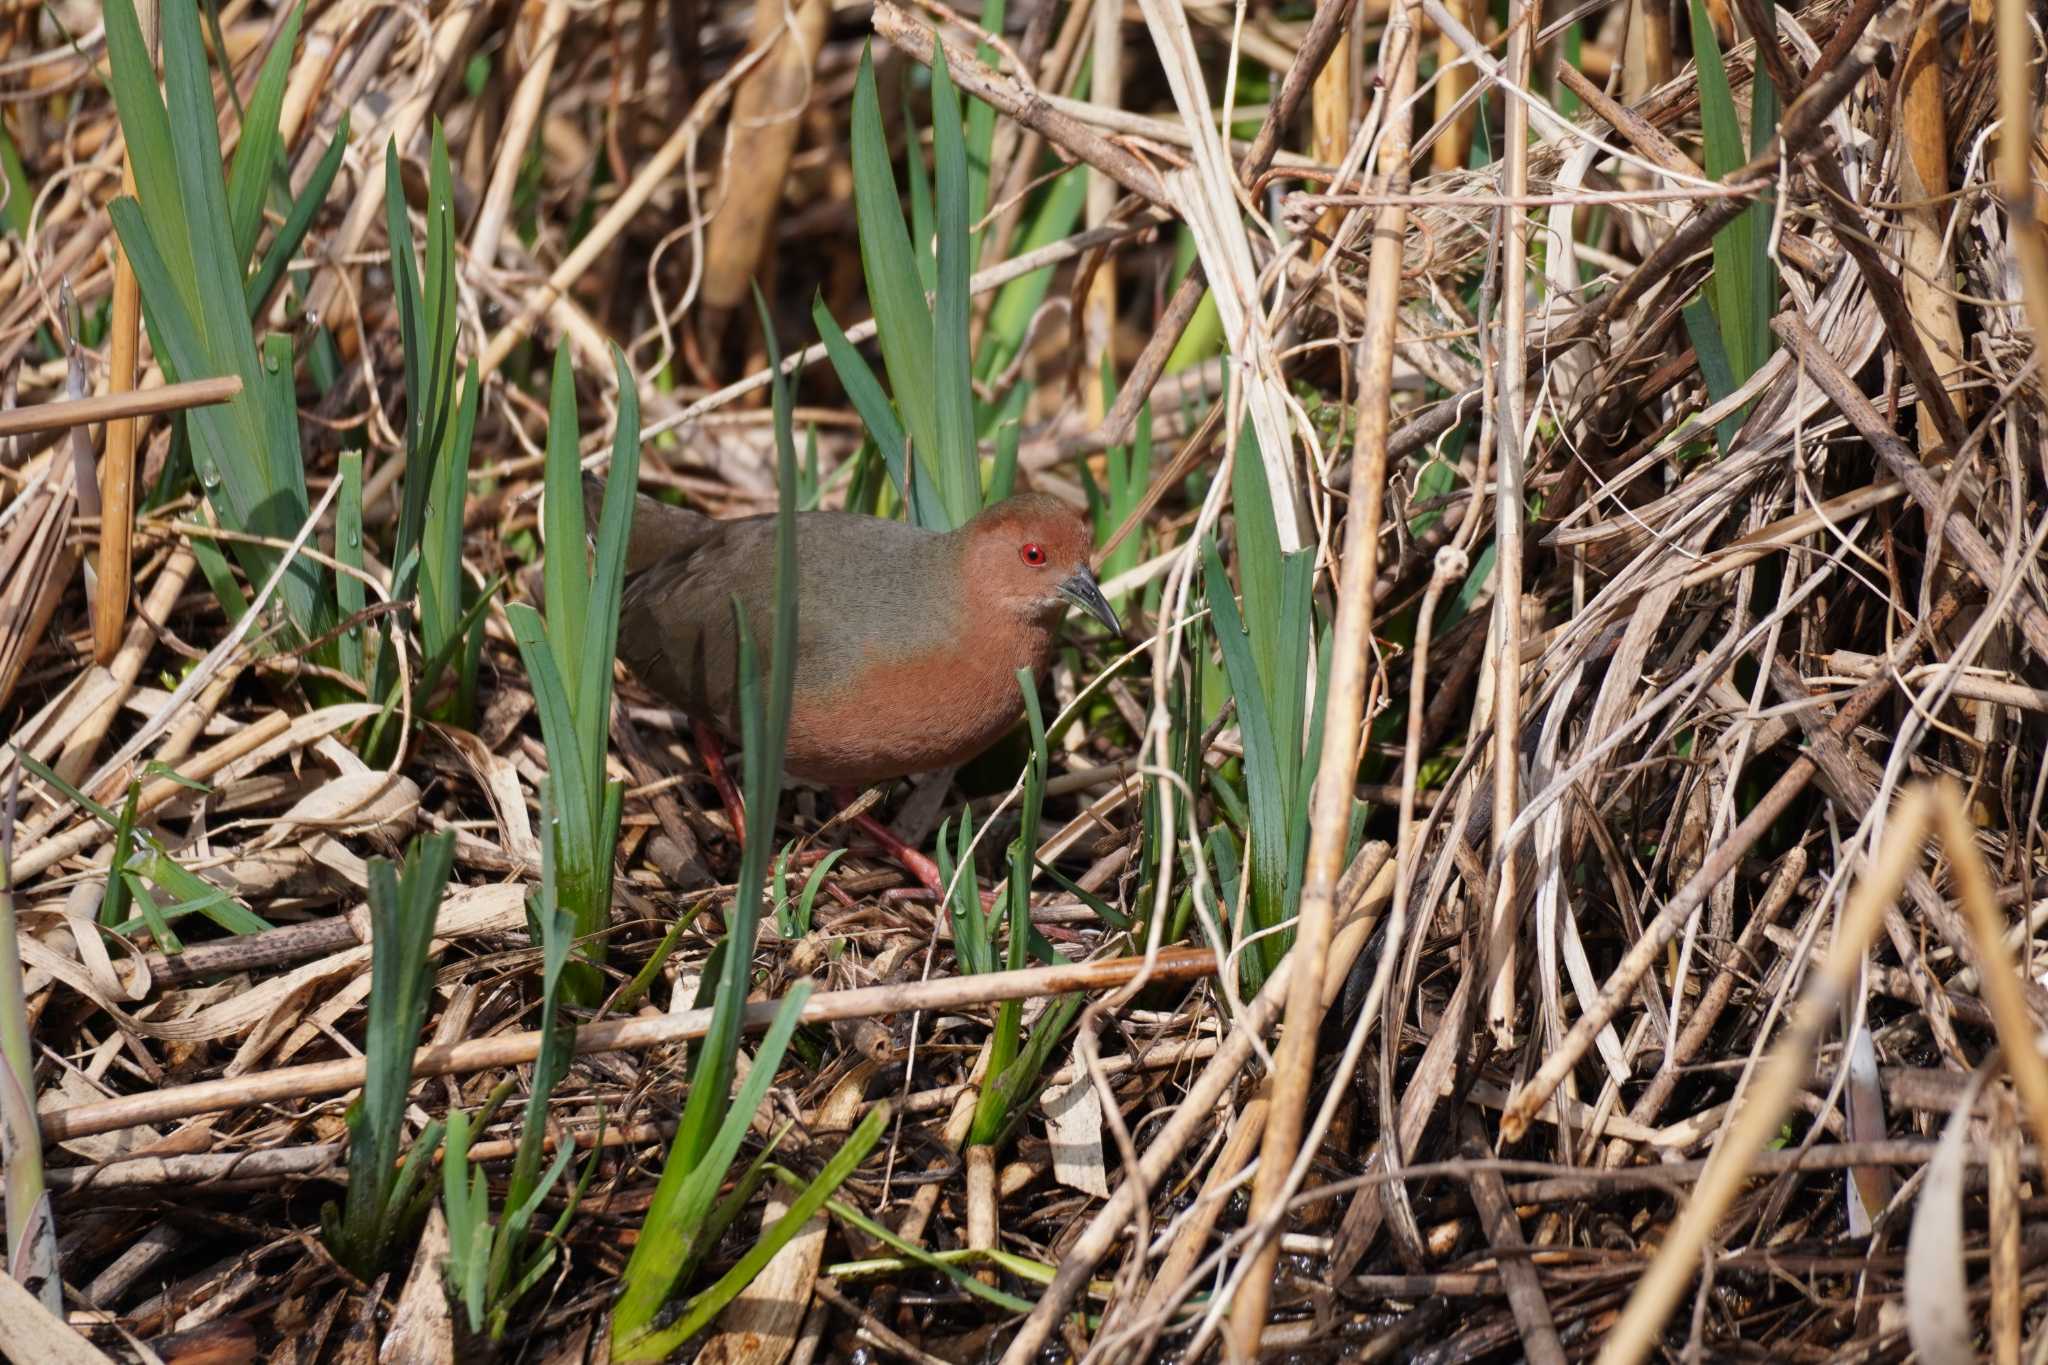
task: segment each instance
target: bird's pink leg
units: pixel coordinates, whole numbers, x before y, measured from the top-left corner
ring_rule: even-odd
[[[746,837],[744,805],[739,793],[732,782],[716,735],[706,723],[693,717],[691,721],[692,733],[700,757],[728,815],[736,842],[744,846]]]
[[[854,823],[878,843],[886,854],[943,902],[945,886],[936,863],[928,856],[907,844],[884,825],[867,814],[863,813],[853,817]],[[843,807],[850,805],[861,795],[857,789],[838,787],[833,790],[834,799]]]

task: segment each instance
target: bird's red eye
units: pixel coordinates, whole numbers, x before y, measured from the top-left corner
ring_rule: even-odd
[[[1047,556],[1043,547],[1036,543],[1027,543],[1021,547],[1020,554],[1021,559],[1027,566],[1036,567],[1043,567],[1047,561]]]

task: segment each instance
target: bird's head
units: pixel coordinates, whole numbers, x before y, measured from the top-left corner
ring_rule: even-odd
[[[1092,540],[1086,521],[1068,506],[1047,494],[1017,494],[986,509],[961,530],[966,542],[965,569],[970,599],[1048,622],[1067,604],[1078,606],[1106,626],[1114,634],[1121,634],[1120,625],[1088,565]]]

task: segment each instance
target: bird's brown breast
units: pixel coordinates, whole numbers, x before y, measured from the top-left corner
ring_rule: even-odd
[[[1022,715],[1023,699],[1014,671],[1021,666],[1041,671],[1050,655],[1050,631],[1043,640],[1017,638],[1011,650],[957,642],[907,657],[872,661],[832,691],[797,695],[787,742],[785,767],[793,776],[836,785],[861,785],[955,765],[977,756],[1002,736]]]

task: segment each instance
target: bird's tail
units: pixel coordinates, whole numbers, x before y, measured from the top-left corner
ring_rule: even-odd
[[[642,493],[636,496],[625,567],[628,575],[639,573],[693,543],[715,524],[714,519],[692,510],[668,504]],[[601,520],[605,482],[594,474],[585,471],[583,482],[586,529],[594,536]]]

